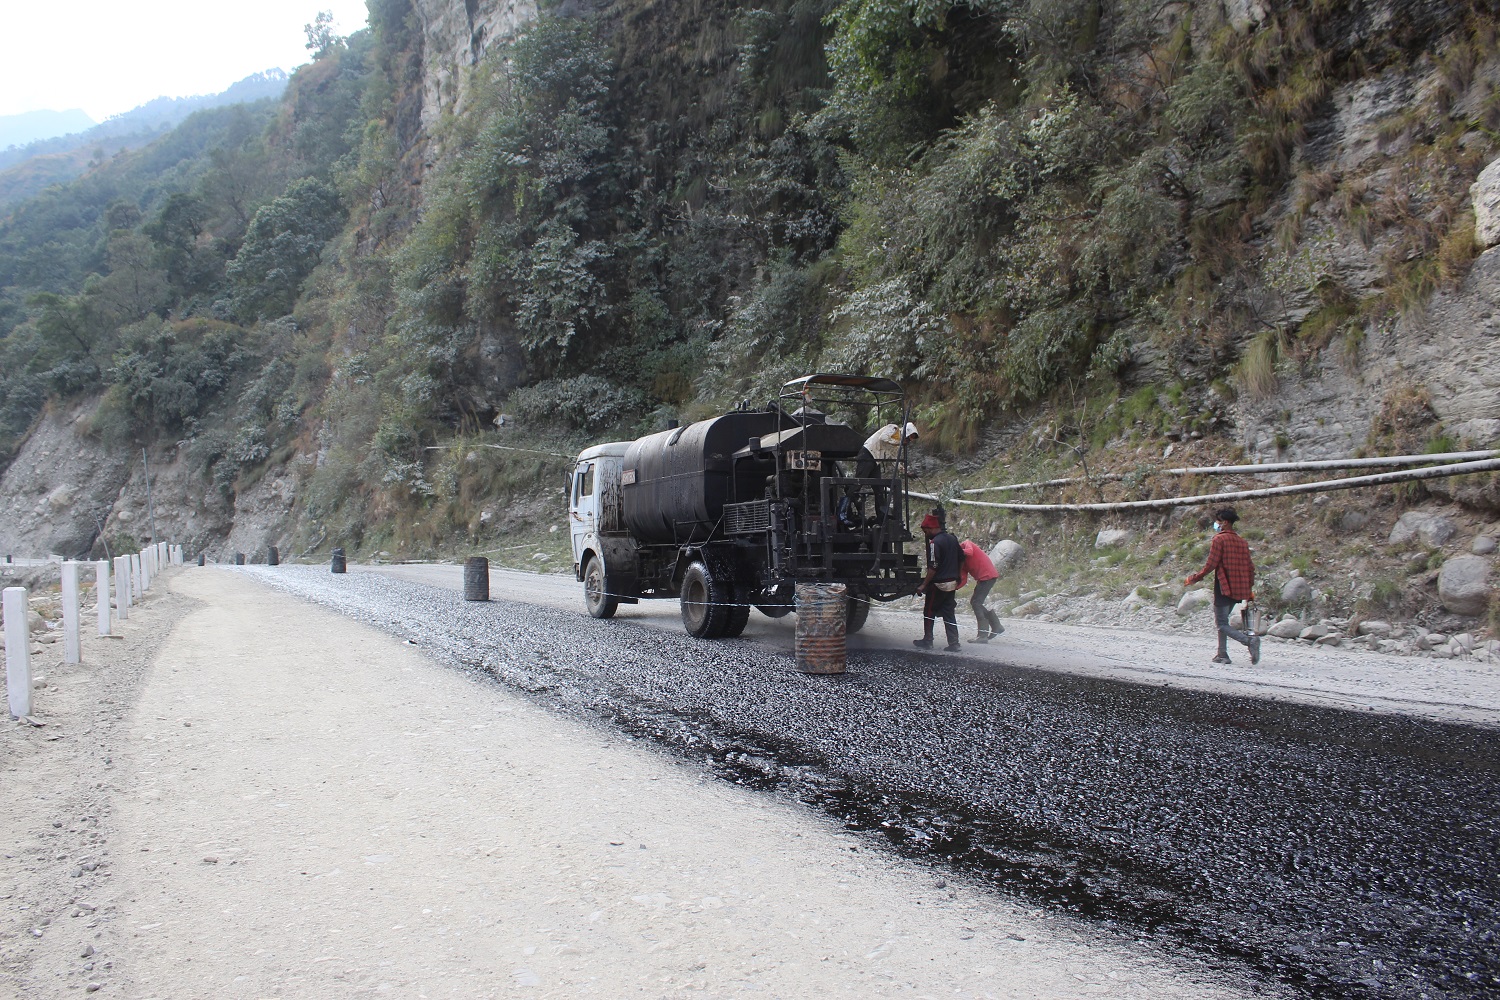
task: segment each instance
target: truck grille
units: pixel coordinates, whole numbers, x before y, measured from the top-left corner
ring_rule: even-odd
[[[729,504],[724,505],[724,530],[729,535],[762,533],[770,528],[770,500],[758,500],[741,503]]]

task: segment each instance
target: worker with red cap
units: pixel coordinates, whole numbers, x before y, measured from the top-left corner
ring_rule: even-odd
[[[913,642],[919,648],[932,648],[935,620],[940,615],[943,619],[947,641],[944,651],[957,652],[961,650],[956,615],[955,593],[958,588],[962,562],[961,548],[956,537],[946,531],[938,516],[930,513],[922,521],[920,526],[927,541],[927,571],[916,592],[924,596],[924,637]]]

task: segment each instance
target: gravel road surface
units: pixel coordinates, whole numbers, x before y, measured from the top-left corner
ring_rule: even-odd
[[[461,605],[449,591],[361,572],[337,579],[301,567],[272,570],[169,570],[112,640],[86,640],[83,665],[61,666],[54,646],[38,657],[35,721],[0,727],[6,808],[0,811],[0,990],[17,997],[106,996],[156,998],[740,996],[807,997],[1251,997],[1287,992],[1243,963],[1134,923],[1085,918],[1043,895],[1005,892],[953,865],[916,862],[888,849],[888,838],[746,784],[858,793],[854,772],[869,751],[807,745],[793,726],[784,745],[806,765],[746,754],[716,721],[724,678],[737,676],[771,719],[848,705],[858,685],[812,682],[751,642],[707,647],[654,630],[520,604]],[[891,734],[889,752],[926,754],[903,725]],[[921,678],[921,665],[905,664],[902,677],[875,670],[882,684]],[[342,615],[260,585],[302,593]]]
[[[1003,893],[1134,933],[1162,935],[1206,955],[1235,959],[1272,981],[1330,997],[1491,997],[1500,986],[1494,929],[1500,925],[1500,750],[1494,727],[1439,722],[1395,713],[1404,704],[1424,715],[1485,715],[1494,686],[1459,692],[1455,676],[1422,664],[1300,658],[1237,675],[1173,663],[1188,647],[1106,630],[1069,630],[1091,641],[1071,647],[1051,630],[1053,660],[1096,660],[1089,671],[1035,670],[1008,663],[1007,644],[1036,643],[1039,635],[1019,628],[972,656],[918,655],[888,633],[908,626],[903,618],[861,635],[849,675],[807,678],[792,669],[789,624],[758,619],[744,640],[700,643],[673,628],[671,604],[643,605],[614,621],[594,622],[581,613],[577,585],[555,578],[501,574],[486,605],[458,601],[451,568],[407,567],[335,577],[318,568],[243,571],[411,639],[447,660],[567,711],[653,741],[736,781],[799,798],[896,851],[973,877]]]

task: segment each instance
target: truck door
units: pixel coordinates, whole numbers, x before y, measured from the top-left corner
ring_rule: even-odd
[[[570,490],[570,528],[572,549],[575,566],[579,565],[588,542],[597,532],[598,514],[598,498],[595,487],[597,479],[594,462],[580,462],[573,473]]]

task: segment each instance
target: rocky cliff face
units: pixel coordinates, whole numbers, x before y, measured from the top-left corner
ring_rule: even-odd
[[[421,117],[424,128],[430,128],[444,110],[457,110],[462,104],[464,71],[478,63],[491,44],[513,38],[522,27],[537,16],[535,0],[416,0],[414,7],[421,24],[423,43],[423,103]]]

